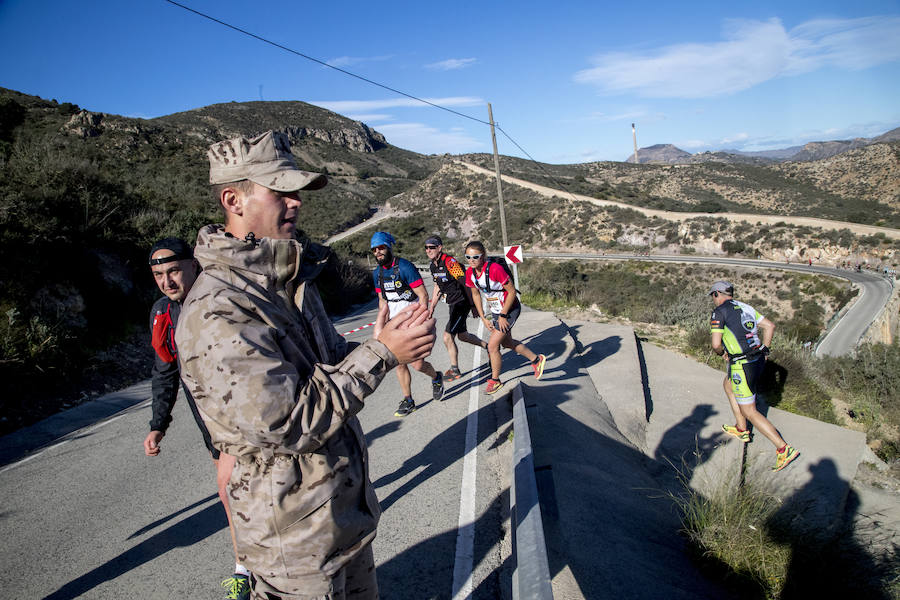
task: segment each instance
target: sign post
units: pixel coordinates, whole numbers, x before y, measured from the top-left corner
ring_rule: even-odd
[[[523,259],[523,254],[521,245],[514,245],[510,246],[504,246],[504,257],[507,263],[511,265],[513,273],[514,284],[516,289],[519,290],[519,282],[517,266]]]

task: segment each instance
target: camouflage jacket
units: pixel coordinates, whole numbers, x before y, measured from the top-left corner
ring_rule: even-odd
[[[322,269],[326,255],[321,246],[304,247],[296,240],[261,240],[251,243],[225,234],[222,225],[210,225],[200,230],[194,254],[204,268],[185,300],[176,334],[182,379],[194,397],[217,448],[238,458],[230,483],[229,496],[240,561],[260,576],[314,582],[333,574],[374,538],[380,510],[369,476],[365,438],[355,414],[363,408],[363,398],[374,391],[387,371],[397,364],[396,357],[381,343],[371,339],[347,354],[347,343],[334,329],[311,279]]]

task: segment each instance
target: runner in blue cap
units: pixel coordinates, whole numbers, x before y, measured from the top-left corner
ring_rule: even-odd
[[[373,334],[376,339],[384,325],[406,307],[418,303],[428,307],[429,303],[427,292],[418,270],[410,261],[393,255],[392,249],[396,242],[390,233],[378,231],[370,239],[370,247],[378,263],[373,273],[374,286],[379,298],[379,310]],[[411,375],[407,365],[399,365],[396,370],[397,376],[404,396],[394,416],[405,417],[417,408],[411,392]],[[432,380],[432,396],[435,401],[441,399],[444,391],[443,378],[428,361],[421,359],[409,364],[415,369],[429,376]]]

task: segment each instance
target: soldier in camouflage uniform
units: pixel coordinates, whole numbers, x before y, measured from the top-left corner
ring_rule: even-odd
[[[387,325],[379,336],[348,352],[347,342],[334,330],[313,282],[327,258],[327,248],[297,240],[294,229],[301,203],[297,191],[319,189],[327,183],[323,175],[298,170],[286,136],[271,131],[254,138],[236,138],[210,146],[210,183],[225,212],[225,225],[208,225],[199,232],[194,255],[204,267],[185,303],[176,333],[182,377],[193,395],[217,449],[237,457],[229,491],[240,559],[252,572],[252,599],[370,599],[378,597],[371,545],[381,510],[369,478],[365,437],[355,415],[391,368],[428,356],[434,341],[434,323],[424,307],[412,307]]]

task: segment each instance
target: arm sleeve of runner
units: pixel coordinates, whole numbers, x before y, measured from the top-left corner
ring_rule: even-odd
[[[470,288],[475,288],[474,277],[474,270],[470,267],[466,269],[465,280],[465,285]]]
[[[489,279],[503,285],[510,280],[510,278],[502,266],[495,262],[491,262],[489,270]]]
[[[408,282],[410,288],[416,288],[425,284],[424,283],[418,270],[412,263],[404,259],[399,259],[399,264],[400,274],[404,281]]]
[[[177,398],[177,393],[180,380],[180,375],[177,361],[166,361],[154,349],[154,362],[151,373],[152,406],[151,404],[152,415],[149,424],[151,431],[158,431],[165,432],[172,420],[171,414]],[[155,311],[151,311],[150,326],[152,336],[154,324]]]
[[[380,295],[382,291],[379,284],[378,269],[380,269],[380,266],[376,266],[376,267],[372,274],[373,278],[373,284],[375,291],[376,295]]]
[[[455,279],[462,284],[465,278],[465,274],[460,264],[451,256],[447,256],[445,259],[445,263],[447,268],[447,272]]]
[[[165,432],[172,420],[171,414],[176,401],[180,376],[177,362],[166,363],[157,354],[151,374],[152,404],[152,416],[149,425],[151,431],[158,431]]]

